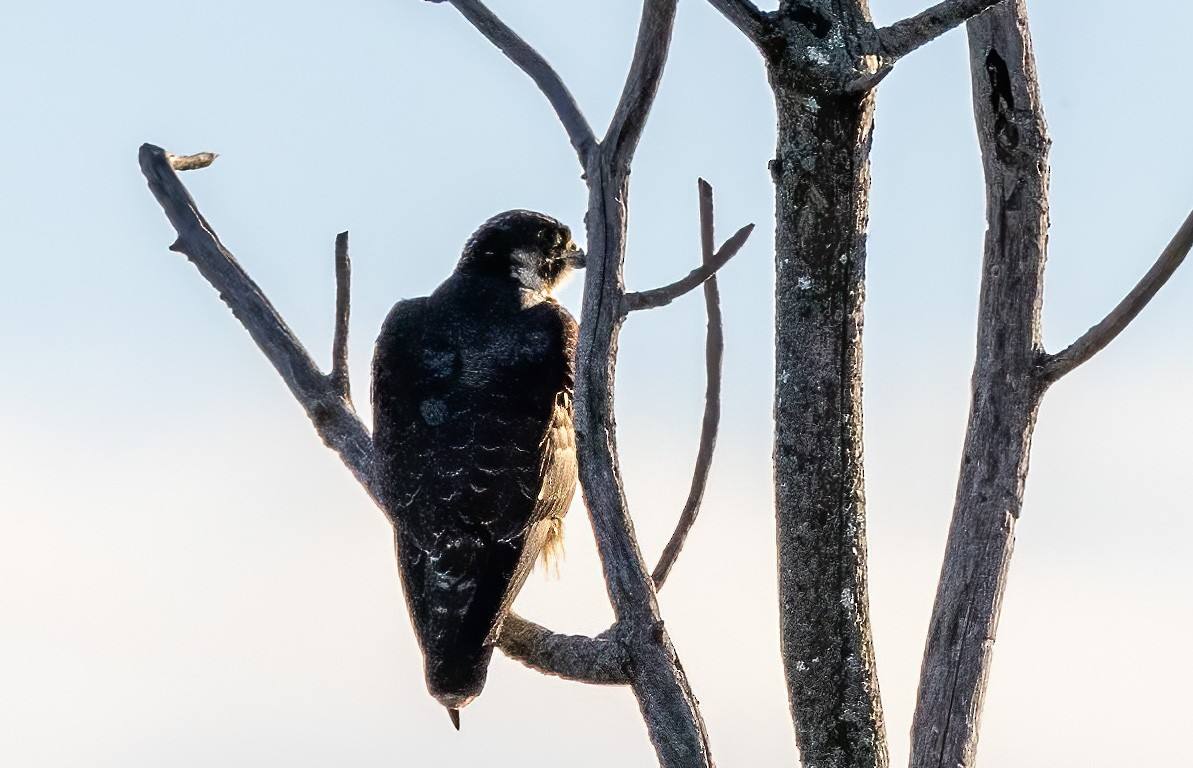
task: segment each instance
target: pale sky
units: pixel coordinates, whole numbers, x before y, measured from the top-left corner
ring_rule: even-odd
[[[8,367],[0,382],[0,761],[6,768],[477,765],[651,766],[654,757],[629,689],[588,687],[544,677],[500,656],[458,734],[426,691],[383,517],[320,440],[271,367],[194,268],[167,247],[175,236],[138,174],[135,151],[146,140],[178,153],[218,151],[215,166],[183,177],[210,223],[324,365],[332,333],[334,234],[350,229],[355,273],[351,358],[358,407],[366,414],[371,343],[391,303],[428,292],[451,271],[465,238],[487,215],[517,206],[542,210],[581,228],[585,193],[571,147],[539,92],[448,6],[414,1],[19,3],[0,26],[0,357]],[[1193,430],[1193,275],[1182,270],[1119,340],[1045,396],[995,657],[980,752],[982,766],[1183,765],[1193,672],[1180,660],[1193,624],[1187,546],[1193,527],[1185,473]],[[696,177],[715,185],[720,238],[752,220],[759,230],[721,277],[727,340],[723,428],[703,515],[661,599],[665,619],[708,722],[714,755],[721,766],[791,766],[795,753],[778,653],[770,483],[771,269],[773,108],[758,54],[704,1],[681,2],[672,56],[632,174],[627,284],[638,290],[681,276],[697,262]],[[905,763],[916,677],[956,480],[972,360],[983,205],[963,31],[952,33],[900,63],[878,92],[866,331],[866,425],[872,599],[879,670],[894,764]],[[1045,343],[1055,352],[1103,316],[1147,268],[1193,205],[1187,54],[1193,7],[1177,1],[1054,3],[1029,4],[1052,139],[1053,223],[1045,305]],[[703,307],[697,295],[627,322],[618,372],[619,441],[632,512],[647,560],[655,561],[686,495],[703,395]],[[493,0],[493,8],[552,60],[601,134],[630,59],[639,3]],[[600,632],[611,619],[587,520],[577,505],[568,521],[568,557],[559,580],[532,577],[518,611],[561,632]],[[929,0],[874,0],[880,24],[918,12]],[[578,310],[579,280],[562,297]]]

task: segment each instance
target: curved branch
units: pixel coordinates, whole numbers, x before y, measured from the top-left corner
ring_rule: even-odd
[[[748,224],[740,229],[722,245],[720,249],[711,258],[679,280],[667,285],[647,291],[628,293],[623,296],[623,311],[627,312],[661,307],[686,294],[707,281],[736,254],[744,244],[754,229],[754,224]]]
[[[697,457],[689,494],[676,528],[664,549],[652,575],[656,590],[661,589],[674,565],[698,515],[709,475],[718,432],[720,413],[721,381],[724,339],[717,281],[714,273],[703,283],[708,319],[706,342],[706,385],[705,408]],[[714,233],[712,188],[705,180],[699,179],[702,258],[705,265],[710,264],[714,257],[713,249]]]
[[[325,444],[336,452],[366,490],[375,498],[371,437],[348,400],[336,391],[260,289],[224,247],[173,170],[171,156],[161,148],[146,143],[139,150],[140,166],[152,192],[179,236],[170,249],[184,254],[216,290],[278,372],[294,396],[304,408]]]
[[[882,56],[893,62],[988,9],[1002,0],[945,0],[914,16],[878,30],[879,51]]]
[[[1045,382],[1054,382],[1094,356],[1111,342],[1129,325],[1164,285],[1184,260],[1193,245],[1193,211],[1187,218],[1152,267],[1131,291],[1102,321],[1095,325],[1063,351],[1045,358],[1040,374]]]
[[[498,647],[508,656],[537,671],[570,680],[592,684],[613,685],[625,685],[631,681],[626,671],[628,657],[622,644],[616,640],[583,636],[557,634],[512,612],[505,620],[498,640]]]
[[[545,59],[491,11],[479,0],[429,0],[438,3],[447,2],[454,6],[468,21],[532,79],[547,98],[565,129],[582,167],[587,168],[589,155],[596,145],[595,135],[572,95],[559,76]]]
[[[668,56],[677,4],[677,0],[645,0],[631,66],[616,110],[601,145],[614,168],[623,172],[627,171],[640,138],[660,83],[663,70]]]

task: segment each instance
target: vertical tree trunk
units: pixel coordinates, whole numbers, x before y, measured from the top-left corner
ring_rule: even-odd
[[[797,737],[804,764],[818,768],[879,767],[889,763],[869,625],[862,450],[862,333],[870,152],[873,104],[871,95],[845,93],[844,82],[856,66],[849,21],[823,18],[794,5],[778,25],[786,36],[781,56],[768,57],[769,73],[778,113],[778,151],[771,167],[776,187],[776,296],[775,469],[782,651]],[[855,22],[869,24],[861,10]]]
[[[971,410],[951,528],[928,635],[913,726],[911,765],[916,768],[972,766],[1000,608],[1013,547],[1015,525],[1021,509],[1032,433],[1042,393],[1040,318],[1048,220],[1048,148],[1023,0],[1009,1],[968,22],[974,106],[987,186],[987,220]]]

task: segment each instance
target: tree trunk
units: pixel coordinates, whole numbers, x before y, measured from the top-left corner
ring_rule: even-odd
[[[987,186],[987,223],[970,416],[952,521],[927,640],[912,734],[911,764],[914,768],[974,766],[979,727],[1000,609],[1014,542],[1014,530],[1022,505],[1032,434],[1043,390],[1040,318],[1048,221],[1048,142],[1040,102],[1023,0],[1010,0],[968,23],[974,106]]]
[[[776,352],[774,469],[775,473],[782,652],[799,748],[805,765],[820,768],[887,766],[888,756],[868,616],[862,432],[862,337],[865,255],[873,100],[869,94],[847,94],[829,67],[808,68],[808,59],[846,63],[841,71],[852,70],[846,48],[819,30],[813,18],[801,33],[825,51],[803,57],[808,41],[789,42],[785,50],[801,53],[770,59],[769,74],[778,112],[778,150],[771,167],[776,189]]]

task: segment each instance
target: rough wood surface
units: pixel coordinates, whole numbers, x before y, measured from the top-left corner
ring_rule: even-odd
[[[544,58],[486,7],[480,0],[430,0],[434,2],[449,2],[479,31],[531,78],[547,98],[565,129],[582,166],[587,164],[590,153],[596,145],[595,136],[589,124],[572,95],[559,76]]]
[[[1031,437],[1044,387],[1039,375],[1042,356],[1040,318],[1048,222],[1047,138],[1023,0],[1011,0],[968,23],[974,108],[987,186],[987,222],[971,408],[951,526],[927,639],[912,733],[912,768],[968,768],[974,765],[981,714],[1027,472]]]
[[[1055,355],[1048,355],[1044,362],[1042,374],[1046,381],[1055,381],[1090,359],[1115,339],[1155,296],[1182,263],[1193,245],[1193,212],[1191,212],[1153,265],[1140,281],[1104,319],[1091,328],[1068,347]]]
[[[536,670],[566,679],[593,684],[628,684],[630,680],[626,670],[629,660],[623,645],[616,636],[595,638],[558,634],[512,613],[503,624],[501,635],[501,648],[504,654]]]
[[[1000,0],[945,0],[912,17],[902,20],[878,31],[879,51],[882,56],[892,60],[900,58],[997,4]]]
[[[776,11],[763,12],[747,0],[710,0],[764,55],[778,115],[778,147],[771,168],[776,190],[776,294],[775,471],[782,651],[797,738],[804,765],[820,768],[878,768],[889,763],[869,622],[862,438],[861,361],[873,89],[901,56],[994,4],[997,0],[950,0],[881,30],[875,28],[864,0],[824,3],[783,0]]]
[[[862,334],[872,101],[868,94],[844,94],[845,85],[857,76],[868,14],[858,5],[840,18],[819,17],[805,8],[796,8],[782,27],[790,54],[768,63],[778,114],[777,150],[771,168],[776,188],[776,353],[774,466],[776,490],[781,646],[799,747],[805,765],[819,768],[880,767],[889,764],[869,620],[862,451]]]
[[[705,406],[697,455],[688,497],[674,532],[665,546],[651,576],[657,591],[661,589],[677,560],[684,544],[696,521],[706,487],[719,428],[721,409],[721,384],[724,342],[723,324],[716,273],[709,275],[704,285],[704,292],[707,316],[706,347],[706,383]],[[699,196],[702,264],[708,268],[715,259],[714,242],[713,190],[705,180],[699,179]]]

